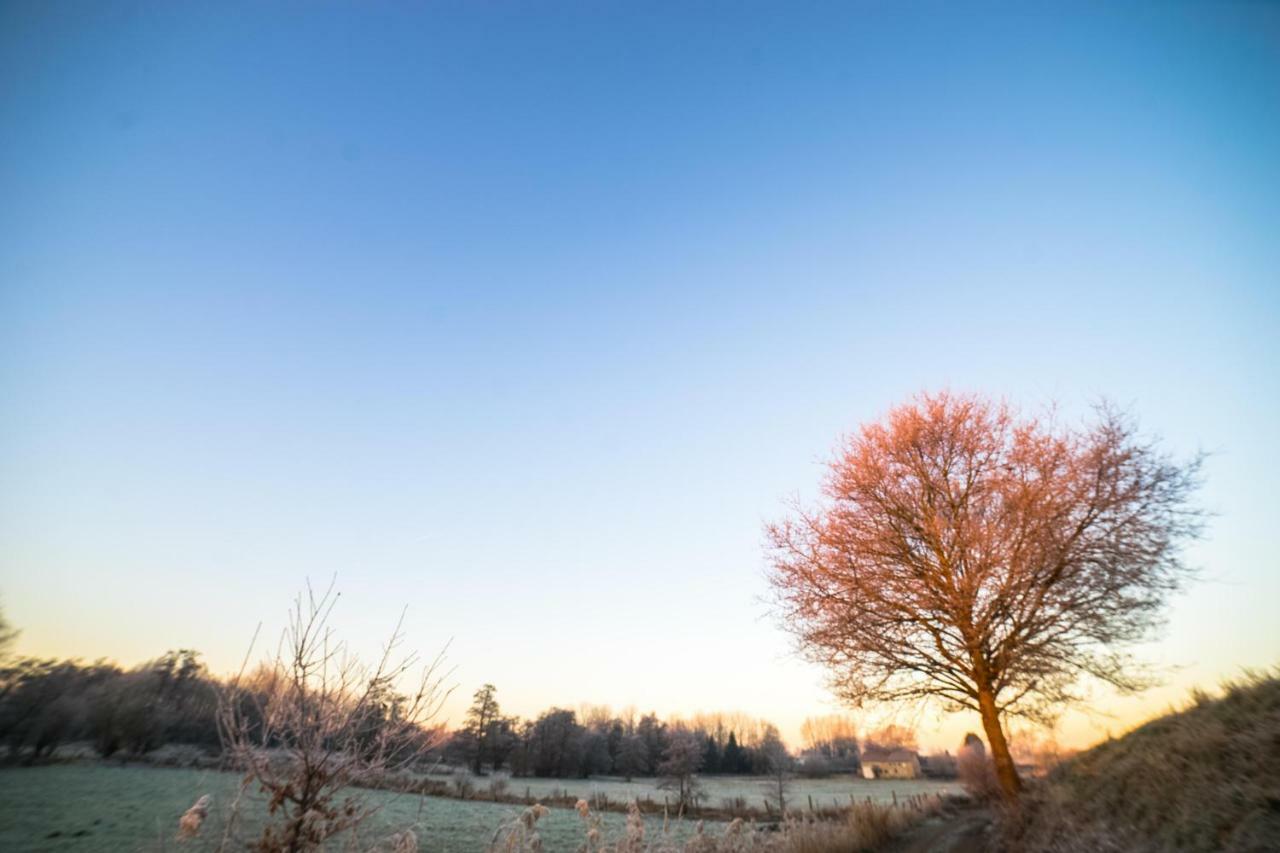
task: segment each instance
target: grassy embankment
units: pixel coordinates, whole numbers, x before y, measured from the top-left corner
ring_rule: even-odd
[[[1195,693],[1191,706],[1148,723],[1130,733],[1075,756],[1028,789],[1019,813],[1006,820],[1007,846],[1021,851],[1280,850],[1280,679],[1274,671],[1226,685],[1220,698]]]

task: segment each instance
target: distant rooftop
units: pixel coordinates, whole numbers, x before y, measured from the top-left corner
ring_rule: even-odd
[[[862,763],[875,762],[886,762],[890,763],[903,762],[910,762],[917,759],[917,752],[905,748],[887,749],[873,747],[864,750],[861,756]]]

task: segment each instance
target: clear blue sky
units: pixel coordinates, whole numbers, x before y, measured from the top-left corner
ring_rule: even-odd
[[[761,527],[792,493],[811,494],[837,436],[920,389],[976,390],[1079,412],[1101,394],[1127,405],[1175,451],[1213,450],[1204,502],[1220,514],[1194,556],[1208,580],[1178,604],[1154,660],[1182,666],[1176,685],[1275,661],[1280,644],[1275,485],[1280,479],[1280,7],[1267,4],[998,5],[633,3],[229,4],[6,2],[0,12],[0,593],[24,652],[140,660],[180,645],[204,650],[215,669],[232,669],[259,620],[273,630],[303,579],[337,575],[345,594],[338,620],[358,644],[373,644],[408,602],[410,639],[427,650],[450,638],[461,693],[492,680],[511,711],[589,701],[674,710],[733,708],[777,718],[789,732],[804,715],[828,710],[819,672],[795,662],[762,603]]]

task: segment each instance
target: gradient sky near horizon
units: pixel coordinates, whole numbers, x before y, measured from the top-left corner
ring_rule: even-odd
[[[430,653],[452,637],[455,721],[475,687],[493,681],[508,712],[591,702],[675,712],[731,708],[776,720],[792,738],[802,717],[836,710],[819,671],[798,661],[765,605],[761,528],[792,495],[811,496],[837,437],[922,389],[974,390],[1081,416],[1100,395],[1127,406],[1177,454],[1210,451],[1203,503],[1218,515],[1191,555],[1205,580],[1175,602],[1166,634],[1143,653],[1170,673],[1168,685],[1136,700],[1098,699],[1103,715],[1069,715],[1061,737],[1080,744],[1126,726],[1200,685],[1280,658],[1276,521],[1280,511],[1280,6],[1259,3],[1066,5],[605,3],[227,4],[9,2],[0,6],[0,601],[25,653],[141,661],[174,647],[199,648],[216,671],[235,669],[257,624],[276,631],[297,588],[336,575],[344,596],[335,619],[357,648],[373,649],[407,603],[409,642]],[[952,747],[971,719],[922,717],[925,742]]]

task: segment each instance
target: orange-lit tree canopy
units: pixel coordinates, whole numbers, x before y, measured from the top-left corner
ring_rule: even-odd
[[[1020,786],[1000,722],[1007,713],[1045,719],[1079,695],[1074,688],[1087,675],[1129,691],[1147,683],[1123,648],[1149,635],[1168,597],[1188,577],[1179,546],[1200,531],[1201,516],[1187,501],[1197,485],[1198,459],[1180,465],[1137,435],[1130,421],[1103,405],[1093,423],[1078,430],[1015,414],[1008,406],[971,395],[923,395],[851,437],[829,467],[822,504],[768,527],[773,582],[784,619],[809,657],[829,667],[837,693],[851,702],[932,699],[981,714],[1002,786],[1011,797]]]

